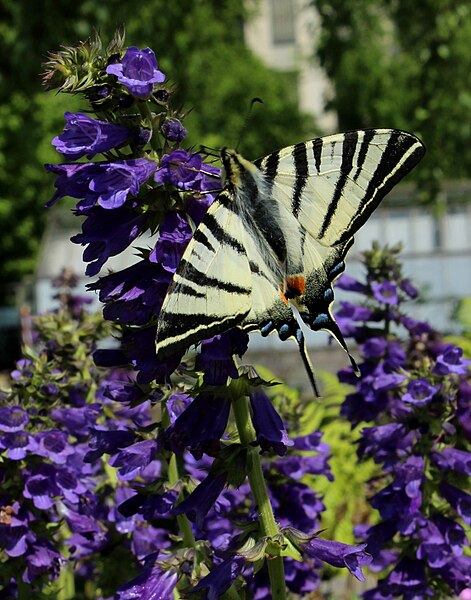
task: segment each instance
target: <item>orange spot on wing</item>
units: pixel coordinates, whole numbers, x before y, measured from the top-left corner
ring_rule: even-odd
[[[304,275],[294,275],[296,276],[291,276],[287,278],[287,284],[288,288],[295,291],[299,295],[303,295],[305,290],[305,279]]]

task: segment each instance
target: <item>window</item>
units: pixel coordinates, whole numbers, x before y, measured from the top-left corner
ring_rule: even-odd
[[[291,44],[295,42],[295,21],[294,0],[271,0],[272,28],[273,44]]]

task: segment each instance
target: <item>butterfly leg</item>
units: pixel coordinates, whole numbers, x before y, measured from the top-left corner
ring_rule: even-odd
[[[264,337],[275,331],[278,333],[279,338],[283,341],[288,339],[292,339],[297,343],[300,354],[315,395],[318,397],[320,396],[316,382],[313,366],[308,354],[306,344],[305,337],[295,317],[288,322],[275,323],[273,320],[266,323],[260,328],[261,334]]]

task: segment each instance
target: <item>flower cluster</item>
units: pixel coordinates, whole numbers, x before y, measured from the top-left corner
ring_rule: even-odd
[[[18,566],[2,573],[4,590],[15,589],[24,581],[39,588],[62,572],[71,575],[71,564],[76,565],[76,588],[93,582],[95,597],[113,596],[118,599],[170,597],[175,589],[181,598],[191,593],[215,599],[230,589],[232,597],[272,598],[285,596],[279,585],[301,595],[317,588],[323,563],[347,569],[358,579],[363,579],[362,567],[372,561],[363,544],[352,546],[320,538],[319,516],[324,509],[321,497],[305,482],[306,475],[331,478],[328,449],[319,431],[300,430],[287,402],[267,395],[264,381],[250,369],[239,367],[233,358],[247,349],[247,335],[235,329],[204,341],[197,356],[182,363],[182,354],[157,361],[154,348],[156,318],[195,225],[199,224],[220,187],[219,169],[203,162],[202,155],[180,147],[187,133],[183,115],[171,109],[171,91],[151,49],[124,48],[120,33],[104,53],[98,38],[50,56],[46,77],[47,87],[81,94],[90,101],[93,112],[66,113],[64,132],[53,139],[54,148],[71,162],[46,167],[57,176],[51,205],[66,196],[76,199],[75,213],[83,219],[82,232],[72,240],[85,246],[86,275],[97,276],[109,258],[121,253],[143,235],[158,233],[150,248],[140,250],[135,265],[103,276],[91,285],[104,304],[104,316],[120,330],[120,348],[95,349],[102,325],[88,323],[81,304],[61,295],[71,316],[83,321],[75,327],[57,313],[38,326],[44,350],[20,363],[0,417],[3,428],[0,443],[7,462],[6,478],[12,482],[2,503],[3,548],[9,557],[20,556],[28,571],[20,576]],[[105,574],[120,573],[111,583]]]
[[[403,313],[402,302],[417,296],[417,290],[402,276],[397,257],[398,249],[382,250],[376,245],[371,252],[365,253],[366,281],[362,283],[344,276],[339,285],[345,289],[363,294],[368,301],[360,306],[345,302],[336,316],[340,323],[345,323],[344,331],[357,342],[364,358],[360,366],[361,378],[357,379],[350,368],[339,373],[341,381],[354,385],[355,391],[347,396],[342,408],[343,414],[356,426],[366,421],[375,423],[362,429],[358,449],[360,459],[372,457],[383,471],[369,483],[373,494],[369,502],[381,515],[381,521],[371,526],[362,525],[356,528],[357,536],[366,541],[373,558],[372,569],[379,571],[387,567],[391,570],[376,588],[365,593],[363,597],[368,600],[387,600],[398,597],[408,598],[449,597],[450,593],[458,594],[471,584],[471,558],[463,551],[468,542],[465,528],[471,524],[471,495],[464,491],[471,474],[471,453],[468,448],[471,432],[471,388],[469,367],[471,360],[464,358],[461,349],[443,340],[427,323],[414,320]]]

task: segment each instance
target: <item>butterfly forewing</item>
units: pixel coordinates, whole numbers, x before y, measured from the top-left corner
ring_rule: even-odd
[[[273,183],[273,200],[285,205],[296,217],[304,229],[321,243],[330,246],[343,242],[354,235],[393,186],[418,163],[424,153],[424,146],[415,136],[396,130],[377,130],[371,129],[327,136],[286,148],[255,162]]]

